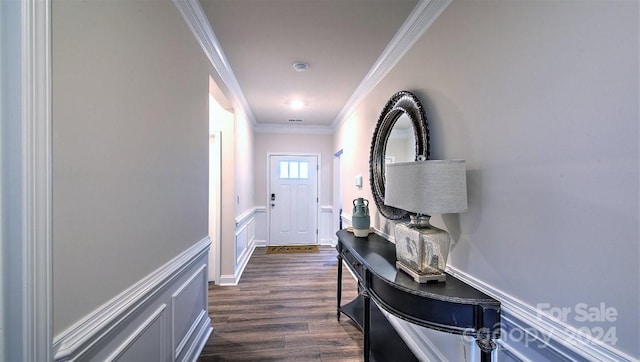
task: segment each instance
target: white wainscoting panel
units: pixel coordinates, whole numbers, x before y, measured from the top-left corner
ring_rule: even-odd
[[[210,239],[206,237],[149,275],[94,311],[62,333],[54,338],[53,348],[55,361],[195,361],[212,330],[207,311],[208,306],[207,299],[207,267]]]
[[[265,207],[256,207],[254,215],[255,225],[255,243],[256,247],[262,247],[267,246],[267,233],[268,229],[267,224],[267,211]]]
[[[162,346],[166,341],[166,304],[162,304],[135,332],[131,334],[111,356],[106,359],[109,361],[140,361],[147,360],[164,361],[168,360],[167,348]],[[147,347],[154,345],[158,346],[153,351]]]
[[[221,275],[220,280],[220,285],[237,285],[244,270],[256,246],[255,236],[256,230],[256,222],[255,217],[257,208],[252,208],[235,219],[236,224],[234,245],[235,249],[235,266],[233,275]]]
[[[337,243],[337,237],[334,235],[337,230],[333,230],[333,206],[323,206],[320,208],[319,223],[319,228],[318,243],[321,245],[330,245],[335,246]]]
[[[180,360],[184,359],[184,350],[189,344],[202,319],[202,315],[207,313],[207,308],[193,308],[193,301],[200,301],[201,305],[207,305],[207,290],[202,288],[202,284],[207,284],[207,268],[204,264],[200,269],[195,272],[172,296],[171,311],[173,327],[172,332],[172,345],[174,352],[174,360]]]
[[[240,228],[235,230],[235,254],[234,252],[236,266],[241,263],[242,259],[246,254],[250,236],[249,235],[250,230],[248,226],[253,224],[253,218],[248,223],[244,225]]]
[[[255,220],[254,216],[255,212],[255,207],[250,213],[246,213],[242,219],[236,219],[235,241],[236,253],[236,271],[245,267],[255,247]]]
[[[352,224],[351,214],[349,214],[343,211],[340,216],[342,221],[343,227],[344,228],[346,228],[353,225]]]

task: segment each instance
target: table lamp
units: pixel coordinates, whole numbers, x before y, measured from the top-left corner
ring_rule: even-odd
[[[384,204],[410,212],[410,222],[400,222],[395,225],[396,266],[413,277],[416,282],[422,283],[430,281],[444,282],[446,278],[445,269],[450,247],[450,235],[445,231],[434,227],[429,224],[430,215],[448,213],[456,213],[467,209],[466,172],[464,160],[421,160],[422,155],[417,162],[387,164],[385,174],[385,191]]]

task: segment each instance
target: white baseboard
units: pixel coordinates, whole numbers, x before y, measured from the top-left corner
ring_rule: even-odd
[[[238,285],[243,272],[250,259],[251,256],[255,250],[256,246],[255,240],[251,240],[245,252],[240,259],[236,266],[236,272],[232,275],[221,275],[220,280],[220,286],[233,286]]]
[[[336,244],[333,239],[327,238],[329,239],[320,239],[318,245],[323,246],[335,246]]]
[[[53,348],[55,361],[100,361],[121,359],[130,360],[187,360],[194,361],[212,330],[207,312],[208,302],[207,264],[210,239],[206,237],[149,275],[91,313],[54,338]],[[175,348],[176,343],[181,345],[179,349]]]

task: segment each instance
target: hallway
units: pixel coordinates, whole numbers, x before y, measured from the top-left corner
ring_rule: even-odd
[[[266,254],[266,248],[257,248],[250,259],[238,286],[209,286],[209,312],[214,330],[202,352],[198,361],[362,361],[362,334],[349,319],[343,316],[339,323],[336,319],[336,286],[337,262],[335,249],[323,246],[317,254]],[[343,301],[356,297],[356,282],[346,271],[343,276]]]

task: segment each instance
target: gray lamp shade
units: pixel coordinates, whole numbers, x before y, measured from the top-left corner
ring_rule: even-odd
[[[384,204],[412,212],[428,215],[460,212],[467,208],[466,168],[464,160],[427,160],[403,163],[387,164],[385,174],[385,193]]]

